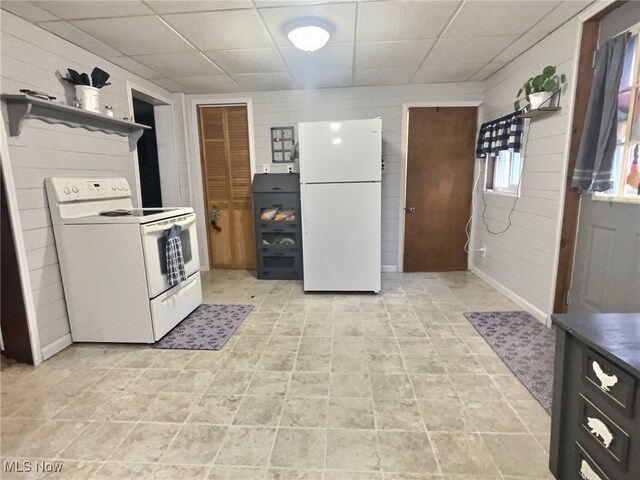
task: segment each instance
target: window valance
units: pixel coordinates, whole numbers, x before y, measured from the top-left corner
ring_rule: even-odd
[[[476,158],[486,158],[490,156],[495,156],[501,151],[507,150],[514,153],[520,153],[522,147],[523,119],[518,117],[520,112],[516,112],[482,124],[478,134],[476,153]]]

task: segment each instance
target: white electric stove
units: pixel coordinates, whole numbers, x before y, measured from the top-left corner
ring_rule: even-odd
[[[72,337],[75,342],[112,342],[153,343],[162,337],[202,303],[202,296],[195,216],[192,208],[180,207],[153,209],[134,209],[129,186],[125,178],[50,178],[45,181],[55,236]],[[163,232],[175,224],[182,226],[181,237],[187,281],[172,287],[168,283],[165,249],[166,243]]]

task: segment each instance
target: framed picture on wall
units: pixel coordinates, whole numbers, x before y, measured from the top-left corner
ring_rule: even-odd
[[[294,126],[287,126],[285,127],[271,127],[271,134],[272,160],[273,163],[291,163],[295,161],[291,159],[292,150],[295,141],[294,138]]]

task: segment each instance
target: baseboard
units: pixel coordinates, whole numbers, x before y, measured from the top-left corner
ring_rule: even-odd
[[[382,265],[381,268],[381,272],[384,273],[394,273],[398,272],[398,268],[397,265]]]
[[[477,268],[471,264],[470,269],[472,273],[473,273],[506,296],[506,297],[529,313],[541,322],[546,325],[548,324],[548,316],[546,313],[539,309],[504,285]]]
[[[62,337],[50,344],[42,348],[42,353],[44,361],[57,353],[61,351],[73,343],[72,338],[70,334],[66,334],[66,335]]]

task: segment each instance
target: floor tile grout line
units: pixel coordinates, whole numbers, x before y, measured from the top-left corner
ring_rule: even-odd
[[[333,351],[334,347],[336,314],[335,305],[331,317],[331,327],[329,359],[328,387],[327,392],[328,397],[327,402],[325,425],[325,437],[323,461],[323,470],[326,471],[327,466],[329,429],[331,406],[331,376],[333,372]],[[325,475],[323,471],[323,478]]]
[[[411,388],[413,395],[413,399],[417,409],[418,407],[418,400],[413,383],[408,371],[406,361],[402,352],[395,329],[392,323],[392,328],[396,342],[400,351],[400,356],[404,366],[405,374],[407,378]],[[426,423],[420,411],[420,417],[425,434],[426,433],[436,465],[438,475],[442,476],[442,469],[438,457],[436,453],[434,444],[430,434],[426,426]]]
[[[286,390],[284,396],[284,400],[280,410],[278,421],[276,425],[273,440],[265,466],[265,470],[264,479],[267,480],[268,473],[271,466],[272,457],[280,430],[280,427],[286,404],[287,398],[295,368],[297,364],[297,358],[308,316],[308,311],[305,311],[303,323],[295,353],[293,365],[292,365]],[[271,335],[272,337],[275,330],[275,325]],[[293,290],[293,288],[289,294],[289,299]]]

